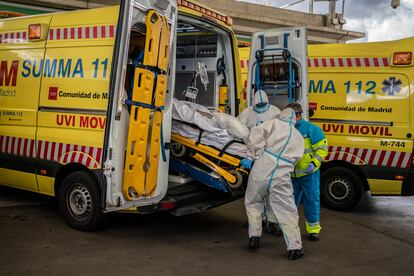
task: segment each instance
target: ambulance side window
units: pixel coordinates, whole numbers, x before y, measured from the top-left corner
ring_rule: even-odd
[[[282,109],[289,103],[289,78],[293,78],[292,96],[294,101],[297,102],[301,97],[301,78],[300,80],[301,73],[300,69],[297,63],[292,62],[292,70],[293,71],[289,72],[289,63],[280,59],[276,59],[267,61],[260,64],[260,74],[261,78],[260,82],[263,88],[266,92],[268,96],[270,103]]]

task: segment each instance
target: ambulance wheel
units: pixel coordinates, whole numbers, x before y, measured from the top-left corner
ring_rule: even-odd
[[[228,172],[230,173],[230,174],[236,177],[236,181],[233,183],[232,183],[228,181],[228,184],[230,188],[235,189],[239,188],[242,185],[243,181],[243,177],[242,173],[236,170],[232,170]]]
[[[171,147],[171,154],[175,157],[179,158],[184,157],[187,151],[187,147],[181,144],[176,144],[172,146]]]
[[[351,209],[355,207],[359,202],[363,194],[363,185],[359,177],[351,170],[346,168],[340,167],[332,168],[327,170],[322,174],[321,179],[321,200],[330,208],[336,210],[342,211],[346,211]]]
[[[101,211],[100,206],[101,197],[100,196],[100,190],[97,183],[89,173],[84,171],[78,171],[70,174],[63,180],[59,190],[59,204],[62,215],[67,224],[72,228],[83,231],[90,231],[95,230],[103,226],[106,220],[107,216]]]

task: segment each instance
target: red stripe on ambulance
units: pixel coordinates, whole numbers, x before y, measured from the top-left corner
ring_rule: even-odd
[[[331,161],[336,160],[349,162],[356,165],[367,164],[367,165],[382,166],[401,168],[411,168],[410,158],[412,153],[406,152],[366,149],[345,147],[341,147],[329,146],[329,153],[326,159],[327,161]]]
[[[51,28],[49,31],[49,40],[57,40],[80,39],[94,39],[111,38],[115,38],[115,25],[104,25],[100,26],[96,26],[74,27]]]
[[[0,43],[27,43],[27,31],[18,31],[14,32],[10,32],[0,33]]]
[[[2,153],[31,158],[37,158],[45,160],[55,161],[66,165],[69,162],[82,164],[90,168],[97,169],[100,165],[102,154],[102,148],[86,146],[82,145],[66,144],[43,140],[36,141],[32,139],[27,139],[18,137],[4,136],[0,136],[0,152]]]
[[[308,66],[311,67],[389,67],[389,63],[388,58],[384,57],[349,57],[345,58],[336,57],[332,58],[308,58]]]

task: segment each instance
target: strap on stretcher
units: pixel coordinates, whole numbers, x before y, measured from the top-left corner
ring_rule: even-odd
[[[226,144],[220,151],[219,155],[217,156],[222,157],[225,152],[226,154],[225,150],[226,152],[227,148],[233,144],[237,143],[241,144],[245,144],[244,143],[243,141],[236,140],[232,140]]]
[[[125,99],[125,104],[131,106],[136,106],[148,109],[153,110],[156,112],[159,111],[163,111],[165,107],[163,106],[157,106],[150,104],[134,101],[129,99],[132,97],[132,90],[131,93],[128,93],[128,99]],[[165,162],[167,161],[166,156],[166,151],[164,142],[163,129],[162,122],[161,125],[161,132],[160,136],[161,140],[161,150],[163,161]],[[142,63],[144,59],[144,51],[141,51],[135,60],[133,60],[133,64],[135,68],[140,67],[142,67]],[[151,66],[143,66],[145,67],[151,71],[157,76],[156,68],[152,68]],[[131,87],[133,87],[134,79],[134,74],[131,80]]]
[[[165,107],[163,106],[157,106],[150,104],[148,104],[141,102],[134,101],[127,99],[125,101],[125,105],[136,106],[152,110],[154,110],[154,112],[161,112],[163,111]],[[160,136],[161,142],[161,150],[163,161],[165,162],[167,161],[166,156],[166,152],[163,135],[163,126],[161,122],[161,129],[160,127],[161,132]]]

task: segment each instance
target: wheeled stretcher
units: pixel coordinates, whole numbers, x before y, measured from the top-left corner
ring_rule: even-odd
[[[244,192],[247,179],[248,172],[240,167],[240,162],[242,157],[226,153],[226,149],[233,143],[241,143],[237,141],[233,141],[224,146],[221,150],[208,145],[202,144],[198,141],[173,133],[171,137],[171,152],[172,156],[170,165],[170,169],[178,173],[187,175],[202,183],[214,188],[225,192],[236,193]]]

